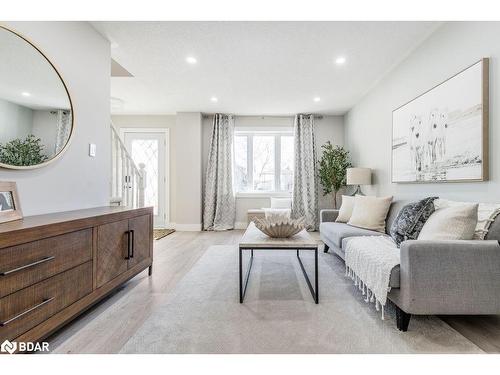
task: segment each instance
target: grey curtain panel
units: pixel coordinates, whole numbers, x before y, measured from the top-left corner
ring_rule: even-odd
[[[71,112],[67,110],[57,110],[57,118],[56,139],[54,152],[57,154],[63,149],[67,142],[69,138],[71,131]]]
[[[316,230],[318,227],[318,182],[315,143],[314,130],[314,115],[296,115],[294,125],[294,136],[295,140],[294,151],[295,162],[294,169],[294,179],[292,209],[292,217],[296,218],[301,217],[305,217],[306,226],[307,230]]]
[[[204,205],[203,224],[204,230],[226,230],[234,228],[235,216],[235,198],[233,188],[233,145],[234,123],[233,115],[216,114],[214,115],[206,175],[205,184]]]

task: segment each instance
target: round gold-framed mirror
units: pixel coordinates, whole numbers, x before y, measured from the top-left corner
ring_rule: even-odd
[[[74,114],[72,100],[64,80],[54,65],[40,49],[25,37],[7,27],[0,25],[0,167],[12,169],[29,169],[40,168],[60,158],[67,149],[74,133]]]

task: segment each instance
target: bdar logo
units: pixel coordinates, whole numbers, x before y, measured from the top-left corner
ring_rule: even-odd
[[[0,347],[0,351],[2,352],[6,352],[12,354],[16,351],[17,347],[17,343],[15,342],[10,342],[9,340],[5,340],[1,345]]]

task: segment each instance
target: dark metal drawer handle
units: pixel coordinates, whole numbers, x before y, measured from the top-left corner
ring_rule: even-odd
[[[0,323],[0,327],[3,327],[12,322],[39,308],[49,303],[50,302],[56,298],[54,297],[50,297],[52,298],[45,299],[40,303],[28,309],[13,317],[12,318]]]
[[[135,232],[134,230],[130,230],[131,236],[131,253],[130,258],[132,258],[134,257],[135,245]]]
[[[125,232],[127,236],[127,254],[125,258],[125,260],[127,260],[131,258],[131,232],[132,231],[128,230]]]
[[[7,276],[11,274],[25,269],[31,267],[44,263],[52,260],[56,258],[53,256],[48,256],[50,257],[46,257],[39,260],[23,266],[13,269],[4,272],[0,272],[0,276]]]

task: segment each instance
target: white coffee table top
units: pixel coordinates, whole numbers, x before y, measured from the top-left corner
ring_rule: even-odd
[[[302,249],[309,248],[314,249],[318,247],[318,242],[314,240],[306,230],[303,230],[294,236],[287,238],[273,238],[268,236],[258,229],[253,222],[251,222],[245,232],[239,243],[239,248],[262,249],[273,248],[294,249],[298,248]]]

